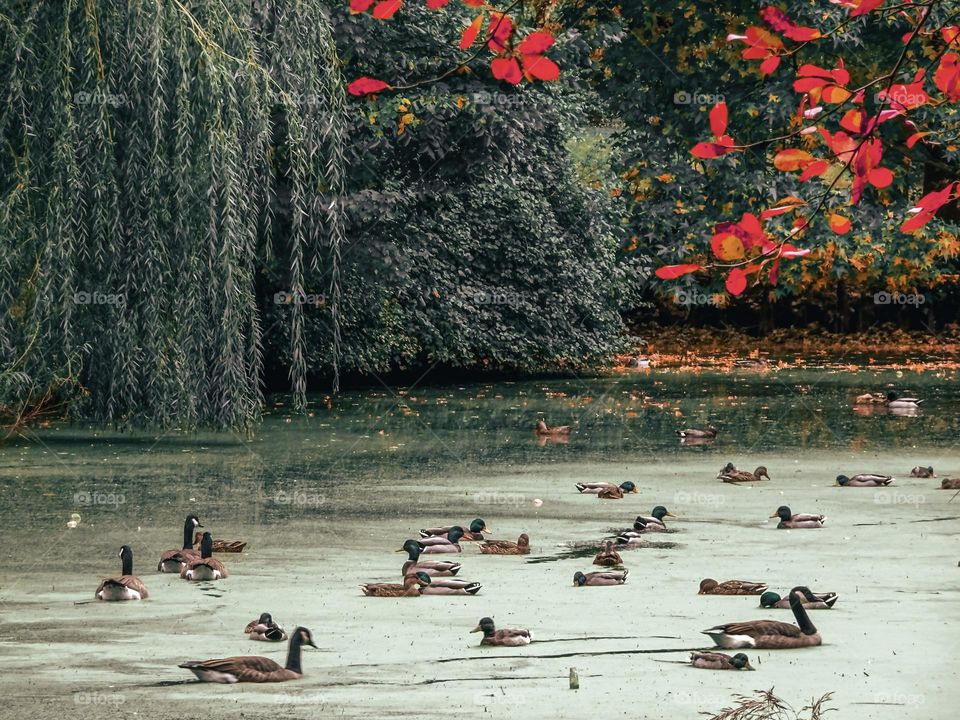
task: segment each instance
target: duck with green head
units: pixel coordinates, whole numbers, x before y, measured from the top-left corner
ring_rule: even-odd
[[[611,487],[600,490],[597,494],[598,499],[606,500],[607,499],[623,499],[627,493],[637,493],[638,491],[633,482],[627,481],[618,486]]]
[[[445,536],[435,536],[422,538],[418,541],[422,548],[422,553],[427,554],[460,553],[462,549],[459,543],[463,536],[464,532],[462,527],[458,526],[453,526]]]
[[[425,547],[415,540],[409,538],[397,552],[407,552],[408,560],[403,564],[401,572],[405,576],[422,572],[432,577],[448,577],[457,575],[461,567],[460,563],[438,560],[421,560],[420,557]]]
[[[602,586],[621,585],[625,583],[628,575],[628,569],[620,571],[600,571],[584,573],[579,571],[575,573],[573,583],[575,587],[592,586]]]
[[[510,628],[496,628],[493,619],[489,617],[480,618],[478,625],[470,633],[483,632],[480,645],[502,646],[513,647],[529,645],[532,640],[532,635],[529,630]]]
[[[804,598],[802,604],[805,610],[812,610],[831,609],[838,599],[838,594],[834,593],[812,593],[813,599],[808,599]],[[789,598],[783,598],[778,594],[771,591],[767,591],[762,594],[760,598],[760,606],[765,608],[788,609],[791,607]]]
[[[608,482],[593,482],[589,483],[577,483],[576,487],[581,494],[599,494],[605,491],[613,491],[619,488],[616,484]],[[638,491],[634,483],[627,481],[618,486],[622,492],[627,492],[636,493]]]
[[[682,439],[692,438],[701,439],[715,439],[719,431],[718,428],[711,424],[710,424],[705,428],[688,428],[680,430],[676,430],[675,433]]]
[[[616,538],[616,544],[621,545],[638,545],[643,543],[643,535],[658,532],[667,532],[667,527],[663,521],[664,517],[676,517],[663,506],[656,506],[652,512],[652,516],[637,516],[632,529],[622,531]]]
[[[465,531],[461,539],[463,541],[480,541],[484,540],[484,533],[489,533],[490,531],[487,527],[485,521],[481,518],[475,518],[469,525],[469,529]],[[426,528],[419,531],[422,538],[441,537],[445,537],[455,527],[461,526],[445,526],[447,527]]]
[[[784,529],[823,528],[827,516],[812,514],[793,514],[788,506],[781,506],[769,517],[781,519],[776,528]]]
[[[923,401],[922,399],[909,397],[900,397],[893,391],[889,391],[887,394],[887,399],[886,406],[892,408],[915,408],[920,406]]]
[[[891,476],[876,474],[864,473],[848,477],[842,474],[837,476],[835,481],[835,485],[843,487],[880,487],[890,485],[895,478]]]

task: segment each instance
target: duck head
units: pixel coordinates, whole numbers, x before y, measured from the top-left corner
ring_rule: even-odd
[[[707,578],[701,581],[699,589],[698,594],[704,594],[716,588],[719,584],[716,580]]]
[[[478,624],[474,629],[470,631],[471,633],[478,632],[483,632],[484,636],[489,636],[494,634],[495,630],[495,625],[493,619],[489,617],[484,617],[479,620]]]
[[[573,581],[574,586],[585,586],[587,579],[584,573],[577,571],[574,576]]]
[[[273,622],[271,614],[266,612],[261,614],[258,620],[258,624],[269,625]]]
[[[523,532],[518,538],[518,546],[523,547],[529,547],[529,538],[527,534]]]
[[[755,670],[750,664],[747,656],[742,653],[738,653],[731,658],[731,664],[738,669],[744,669],[752,671]]]
[[[756,469],[754,474],[756,478],[764,477],[769,480],[771,479],[765,466],[760,466]]]
[[[424,546],[415,540],[409,539],[404,542],[402,547],[395,552],[404,552],[408,553],[408,560],[416,562],[420,556],[424,547]]]
[[[638,490],[634,483],[630,481],[626,481],[619,486],[621,490],[625,493],[637,493]]]
[[[456,544],[464,537],[464,529],[460,526],[454,526],[447,532],[447,537],[450,542]]]
[[[658,520],[661,520],[665,517],[677,517],[671,513],[663,506],[656,506],[652,511],[651,515]]]
[[[760,606],[767,608],[772,607],[782,599],[780,595],[771,591],[767,591],[762,594],[760,598]]]
[[[835,484],[839,486],[843,486],[847,484],[851,480],[846,476],[841,474],[836,477]]]
[[[728,462],[723,468],[720,473],[726,473],[731,472],[736,470],[735,466],[732,462]]]
[[[783,521],[789,521],[792,517],[792,512],[788,506],[780,506],[775,513],[774,513],[769,517],[774,518],[778,518]]]
[[[476,518],[470,523],[469,529],[471,533],[478,534],[486,532],[490,532],[486,526],[485,521],[481,518]]]

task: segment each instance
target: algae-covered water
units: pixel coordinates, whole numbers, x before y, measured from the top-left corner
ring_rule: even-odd
[[[679,375],[655,371],[613,377],[357,392],[312,407],[310,417],[292,416],[276,403],[252,440],[229,434],[128,435],[72,425],[48,427],[22,443],[0,449],[0,667],[6,692],[0,716],[29,720],[66,714],[76,718],[124,717],[447,718],[453,716],[547,718],[695,718],[730,704],[733,694],[772,688],[797,708],[830,691],[836,719],[953,718],[960,695],[956,666],[960,613],[960,497],[938,488],[944,476],[960,476],[960,389],[952,372],[908,373],[818,370]],[[789,611],[759,609],[756,597],[698,597],[698,582],[705,577],[762,581],[781,593],[798,584],[841,594],[835,609],[810,614],[825,639],[823,646],[801,650],[747,651],[756,672],[710,672],[679,665],[690,650],[711,645],[700,631],[720,622],[765,618],[792,619]],[[421,527],[468,521],[479,515],[500,539],[530,534],[530,557],[487,557],[465,542],[460,576],[484,584],[476,597],[364,598],[359,583],[397,580],[403,556],[393,552]],[[177,665],[186,660],[262,653],[283,662],[286,647],[247,640],[242,627],[265,610],[286,627],[309,626],[320,648],[303,653],[304,679],[282,685],[202,685]],[[625,586],[574,588],[572,574],[589,570],[593,545],[660,503],[679,516],[669,534],[623,556],[630,575]],[[179,544],[184,516],[194,512],[215,538],[247,540],[243,554],[221,556],[232,576],[216,584],[192,584],[155,571],[158,554]],[[119,573],[118,547],[132,545],[136,570],[152,593],[145,602],[92,603],[100,578]],[[927,399],[918,417],[853,411],[853,396],[889,385]],[[536,641],[526,648],[481,648],[471,629],[487,614],[502,626],[529,627]],[[829,516],[823,530],[783,531],[768,516],[780,505]],[[640,491],[619,502],[578,495],[574,482],[635,481]],[[725,485],[714,477],[728,460],[745,469],[765,464],[773,480],[753,486]],[[875,471],[898,477],[893,487],[877,490],[834,487],[834,476]],[[540,413],[551,423],[577,425],[569,443],[537,443],[531,428]],[[672,430],[709,421],[722,428],[716,443],[684,447]],[[908,471],[917,465],[934,465],[937,479],[911,479]],[[567,686],[571,666],[580,674],[579,691]]]

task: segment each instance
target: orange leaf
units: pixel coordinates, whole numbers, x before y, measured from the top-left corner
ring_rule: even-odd
[[[742,240],[734,234],[725,232],[714,235],[711,240],[711,246],[714,253],[719,259],[726,261],[738,260],[744,257],[745,250],[744,245]]]
[[[483,19],[483,14],[480,14],[475,18],[471,24],[464,29],[459,46],[461,50],[465,50],[471,47],[474,43],[482,25]]]
[[[806,166],[806,167],[800,175],[798,180],[801,182],[805,182],[811,178],[821,176],[830,167],[830,163],[825,160],[817,160]]]
[[[832,231],[840,235],[845,234],[851,230],[852,224],[850,220],[833,212],[829,217],[829,225]]]
[[[802,168],[814,160],[813,156],[810,153],[800,149],[792,148],[779,151],[774,159],[773,163],[776,168],[782,171],[794,171]]]
[[[696,264],[679,264],[675,265],[662,266],[655,271],[656,276],[661,279],[668,280],[672,280],[687,274],[697,271],[702,267]]]

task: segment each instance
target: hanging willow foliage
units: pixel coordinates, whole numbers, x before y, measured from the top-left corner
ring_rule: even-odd
[[[96,421],[120,425],[251,427],[261,409],[261,304],[273,298],[258,297],[258,275],[267,262],[285,262],[291,294],[302,291],[304,267],[329,275],[335,383],[339,350],[339,252],[343,237],[343,83],[329,22],[320,0],[149,0],[68,0],[40,3],[12,0],[0,16],[0,403],[7,410],[70,376],[84,392],[74,411]],[[300,304],[292,302],[288,312],[292,345],[291,381],[299,406],[305,403],[307,357]]]

